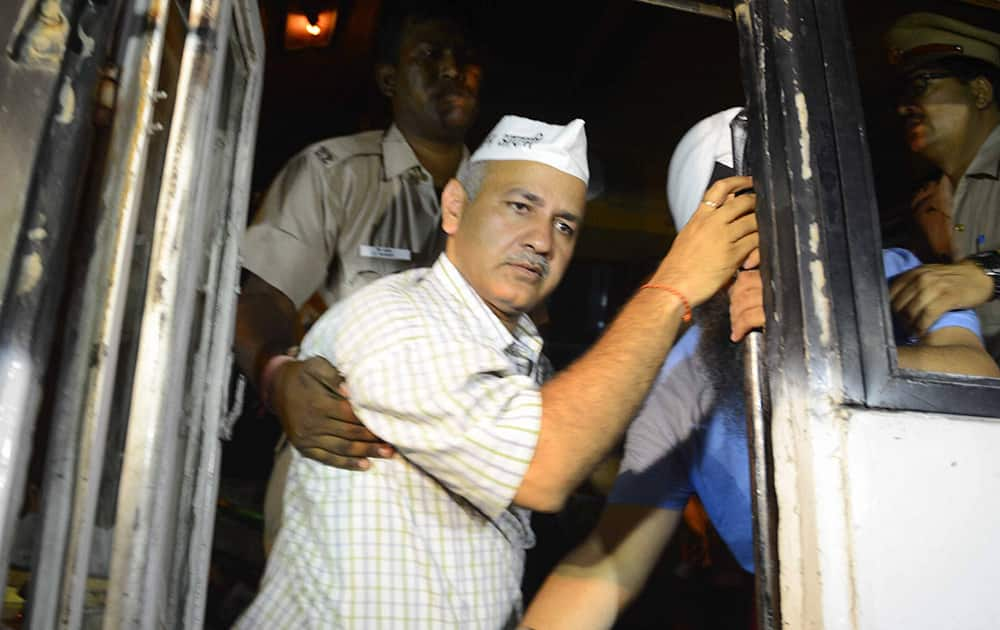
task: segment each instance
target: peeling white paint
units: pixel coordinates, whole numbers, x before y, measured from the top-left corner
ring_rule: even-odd
[[[807,181],[810,180],[812,175],[810,161],[810,137],[808,127],[808,111],[803,93],[797,89],[795,96],[795,101],[800,127],[800,148],[802,164],[802,178]]]
[[[27,255],[23,258],[20,273],[16,290],[16,295],[23,295],[33,290],[37,285],[42,275],[44,269],[42,264],[40,255],[36,252]]]
[[[733,10],[734,12],[734,17],[745,25],[747,26],[751,25],[749,7],[745,2],[740,2],[735,5]]]
[[[27,33],[28,43],[25,50],[27,58],[30,62],[44,64],[57,64],[61,60],[69,30],[69,23],[62,11],[61,4],[58,0],[46,0],[39,8],[40,19],[38,24]]]
[[[60,101],[60,110],[56,117],[56,121],[61,124],[68,124],[73,121],[75,114],[75,93],[68,77],[64,81],[60,91],[59,99]]]
[[[825,267],[823,262],[819,257],[819,231],[818,224],[814,222],[809,226],[809,241],[810,249],[813,259],[810,263],[810,272],[812,279],[811,285],[813,304],[816,310],[815,314],[821,327],[820,334],[820,342],[822,346],[828,347],[831,341],[832,318],[830,304],[825,292]]]
[[[48,237],[47,230],[43,227],[36,227],[28,232],[28,236],[31,241],[35,242],[39,242],[43,240]]]
[[[81,55],[82,58],[87,58],[93,55],[95,47],[95,42],[94,38],[88,36],[84,30],[82,25],[80,25],[77,30],[77,34],[82,46]]]
[[[787,42],[792,41],[793,37],[793,33],[789,29],[785,28],[780,28],[782,29],[777,29],[776,33],[779,37]]]

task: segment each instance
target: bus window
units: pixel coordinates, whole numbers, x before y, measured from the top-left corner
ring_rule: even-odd
[[[995,362],[1000,356],[1000,303],[992,299],[994,287],[979,265],[971,264],[968,257],[1000,248],[1000,232],[990,215],[995,214],[997,193],[988,202],[984,174],[996,181],[998,141],[996,86],[992,87],[992,105],[966,100],[963,106],[959,99],[972,94],[971,82],[982,73],[995,84],[1000,73],[995,56],[1000,10],[985,3],[950,0],[873,2],[847,0],[843,4],[852,40],[878,216],[878,243],[883,249],[883,267],[890,284],[880,311],[897,353],[890,360],[907,374],[931,372],[988,377],[999,376]],[[861,322],[861,354],[873,356],[882,342],[869,334],[874,330]],[[871,315],[861,311],[875,310],[865,295],[858,297],[859,320]],[[855,207],[846,207],[849,223],[862,222]],[[975,340],[977,327],[981,331],[982,349]]]

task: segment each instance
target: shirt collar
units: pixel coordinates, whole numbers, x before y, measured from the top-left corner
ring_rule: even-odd
[[[498,348],[515,356],[536,363],[541,355],[543,342],[537,329],[530,317],[526,313],[520,316],[513,332],[509,331],[459,271],[445,253],[442,252],[428,274],[450,293],[454,294],[471,313],[484,332]]]
[[[385,133],[382,140],[382,150],[385,180],[393,179],[414,168],[418,169],[430,179],[430,175],[420,163],[405,137],[396,125],[392,124]],[[470,156],[467,147],[463,146],[463,154],[460,166],[465,164]]]
[[[967,169],[966,170],[965,176],[990,177],[994,179],[1000,179],[1000,125],[997,125],[986,139]]]

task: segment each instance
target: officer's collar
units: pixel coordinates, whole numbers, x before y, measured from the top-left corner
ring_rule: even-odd
[[[382,148],[385,180],[389,180],[395,178],[408,171],[415,168],[419,169],[429,176],[431,176],[420,163],[405,137],[396,125],[392,124],[387,130],[383,137]],[[465,163],[469,157],[469,150],[463,145],[463,155],[460,165]]]
[[[968,176],[986,176],[995,179],[1000,179],[1000,125],[997,125],[988,136],[967,169],[965,175]]]

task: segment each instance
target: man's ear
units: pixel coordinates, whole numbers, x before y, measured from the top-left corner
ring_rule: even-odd
[[[984,109],[990,105],[995,99],[994,87],[989,80],[982,76],[978,76],[972,80],[970,84],[975,101],[976,107],[980,109]]]
[[[396,84],[396,67],[389,64],[377,64],[375,70],[375,78],[378,88],[382,94],[388,98],[393,98],[395,94]]]
[[[442,210],[442,228],[446,234],[450,236],[454,235],[458,228],[465,209],[468,204],[468,197],[463,187],[456,179],[452,178],[448,182],[442,192],[441,204]]]

